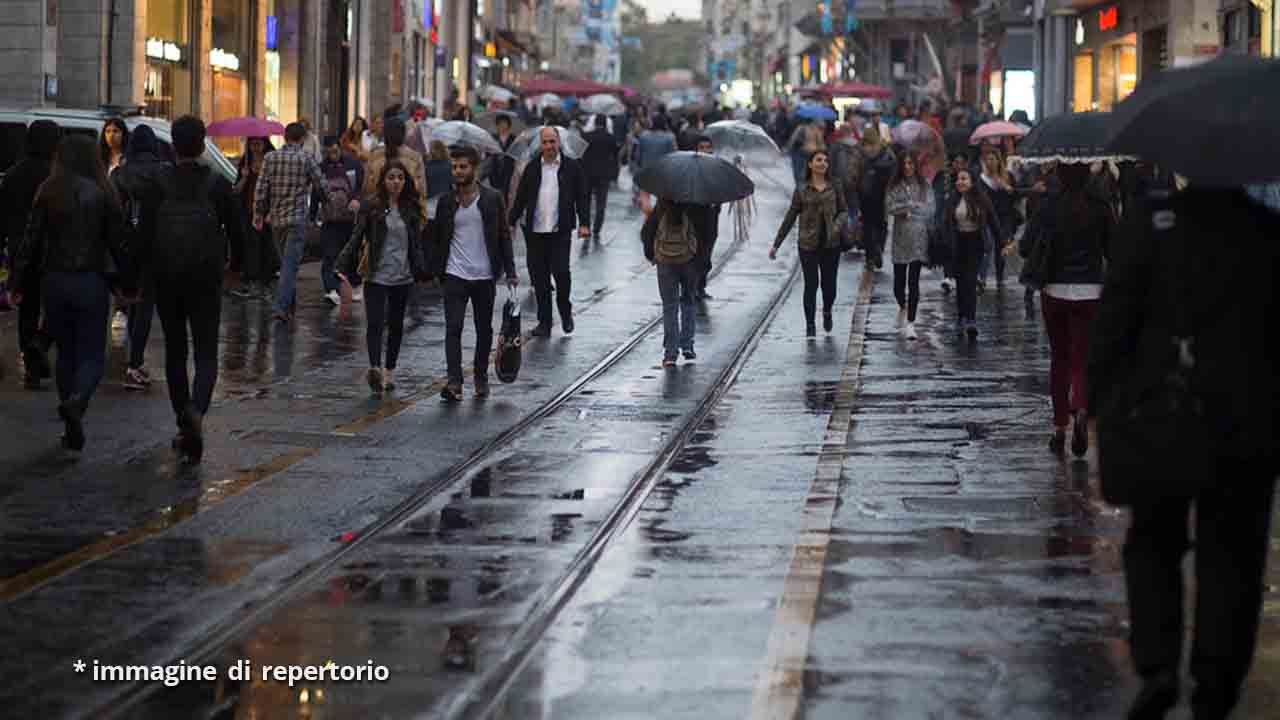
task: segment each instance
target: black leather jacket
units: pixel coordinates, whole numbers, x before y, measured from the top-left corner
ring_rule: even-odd
[[[496,278],[504,274],[508,277],[516,277],[510,225],[505,222],[507,215],[503,193],[481,185],[478,201],[485,232],[485,239],[491,266]],[[445,194],[439,202],[431,240],[431,270],[434,275],[443,278],[451,249],[454,232],[454,220],[458,205],[456,190]]]
[[[125,260],[123,216],[117,202],[93,182],[76,176],[68,181],[72,202],[69,208],[61,208],[46,195],[38,197],[31,211],[25,236],[13,263],[12,287],[22,287],[23,276],[28,272],[92,272],[105,273],[124,269],[114,267],[114,262]]]
[[[350,240],[341,252],[335,264],[337,271],[351,277],[356,272],[362,246],[366,240],[369,244],[368,267],[372,274],[380,267],[382,253],[387,233],[386,217],[389,211],[375,204],[359,212]],[[409,240],[409,269],[415,280],[421,282],[427,280],[430,275],[424,247],[422,217],[402,212]]]

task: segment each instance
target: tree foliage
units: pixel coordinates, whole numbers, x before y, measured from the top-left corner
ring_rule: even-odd
[[[705,75],[706,57],[706,39],[705,26],[701,21],[681,19],[673,14],[660,23],[650,23],[646,9],[633,0],[621,0],[621,23],[623,37],[638,39],[640,47],[624,45],[621,54],[623,84],[638,88],[646,88],[654,73],[670,69],[688,69],[699,75]]]

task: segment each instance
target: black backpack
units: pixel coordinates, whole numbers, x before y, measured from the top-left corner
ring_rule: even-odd
[[[174,173],[174,180],[166,197],[157,209],[152,259],[158,272],[169,274],[220,273],[226,264],[226,239],[212,199],[214,185],[218,176],[206,167],[204,176],[197,179],[184,177],[179,173]]]

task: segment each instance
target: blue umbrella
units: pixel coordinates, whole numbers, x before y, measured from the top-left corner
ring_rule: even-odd
[[[803,103],[797,107],[795,114],[802,119],[811,120],[837,120],[839,116],[837,112],[833,109],[828,107],[812,103]]]

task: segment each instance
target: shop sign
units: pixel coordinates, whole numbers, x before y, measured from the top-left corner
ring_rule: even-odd
[[[1118,6],[1111,6],[1111,7],[1100,10],[1098,16],[1098,25],[1099,31],[1104,32],[1115,30],[1118,26]]]
[[[265,31],[266,36],[265,41],[267,50],[278,50],[278,18],[275,16],[267,16]]]
[[[182,56],[180,47],[175,43],[157,38],[148,38],[145,42],[145,53],[147,57],[160,60],[164,60],[172,62],[181,62]]]
[[[238,71],[240,68],[240,60],[235,54],[226,52],[220,48],[215,48],[210,51],[210,64],[213,68],[231,71]]]
[[[486,58],[496,58],[497,54],[497,50],[495,42],[486,42],[484,46],[484,54]]]

